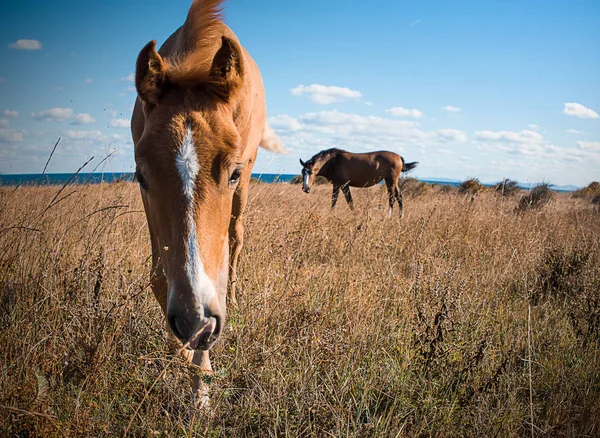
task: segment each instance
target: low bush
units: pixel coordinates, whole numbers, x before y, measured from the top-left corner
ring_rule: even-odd
[[[504,180],[500,182],[493,187],[496,194],[507,197],[513,196],[521,191],[517,181],[512,180],[508,179],[504,179]]]
[[[545,206],[554,199],[556,195],[554,191],[550,188],[550,184],[546,183],[542,183],[532,188],[527,195],[523,196],[520,200],[517,208],[519,211],[538,210]]]
[[[468,194],[475,195],[481,192],[485,189],[484,185],[480,183],[479,179],[475,178],[471,178],[461,182],[458,186],[459,191],[464,194]]]
[[[587,186],[581,189],[577,190],[572,193],[573,198],[587,199],[592,201],[596,198],[600,197],[600,182],[594,181]]]
[[[417,197],[425,194],[431,190],[431,185],[425,182],[419,181],[418,179],[409,177],[405,177],[399,179],[398,183],[399,189],[402,195],[406,195],[410,197]]]
[[[290,180],[290,184],[302,184],[303,180],[303,179],[302,175],[296,175]],[[316,176],[315,183],[316,185],[320,185],[327,184],[330,182],[324,177],[320,176]]]

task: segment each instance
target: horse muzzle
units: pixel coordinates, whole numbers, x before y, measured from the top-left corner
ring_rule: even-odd
[[[168,319],[170,327],[174,335],[190,350],[208,350],[214,344],[221,332],[221,318],[216,315],[205,318],[186,318],[185,316],[169,315]]]
[[[311,191],[310,187],[306,186],[303,186],[302,188],[303,192],[308,193],[306,194],[310,193],[310,189]]]

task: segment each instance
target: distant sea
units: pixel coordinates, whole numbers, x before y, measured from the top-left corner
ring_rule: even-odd
[[[112,172],[110,173],[80,173],[75,176],[71,173],[30,174],[0,174],[0,185],[8,186],[27,185],[63,185],[68,182],[71,184],[88,184],[111,183],[122,181],[134,181],[134,174],[129,172]],[[281,182],[289,182],[296,175],[286,174],[252,174],[252,178],[259,180],[266,183]]]
[[[88,184],[111,183],[119,181],[133,181],[135,174],[128,172],[112,172],[108,173],[80,173],[75,176],[70,173],[30,174],[0,174],[0,185],[7,186],[32,185],[63,185],[68,182],[70,184]],[[251,178],[266,183],[289,182],[297,175],[289,174],[254,173]],[[461,182],[457,180],[448,179],[418,178],[421,181],[433,184],[450,185],[457,186]],[[575,190],[579,188],[575,186],[551,186],[553,190],[566,192]],[[522,184],[521,187],[528,190],[533,184]],[[481,183],[490,187],[493,183]]]

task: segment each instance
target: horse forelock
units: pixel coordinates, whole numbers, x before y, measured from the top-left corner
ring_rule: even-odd
[[[170,81],[176,85],[185,86],[205,86],[206,91],[217,95],[212,96],[224,100],[228,97],[220,94],[232,91],[222,88],[223,83],[218,78],[212,77],[210,72],[213,59],[221,41],[221,37],[225,35],[230,38],[236,39],[223,22],[222,11],[223,0],[195,0],[191,6],[186,20],[180,31],[177,46],[167,63],[167,73]],[[233,83],[230,87],[238,84]]]

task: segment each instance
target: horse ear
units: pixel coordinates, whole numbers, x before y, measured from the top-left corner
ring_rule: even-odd
[[[243,69],[241,52],[237,43],[227,37],[222,36],[221,41],[222,43],[220,48],[214,56],[210,72],[210,77],[215,81],[213,84],[213,91],[221,98],[226,101],[230,99],[234,93],[242,84]]]
[[[156,50],[156,41],[152,40],[141,51],[137,58],[135,81],[137,92],[142,101],[153,104],[157,104],[162,94],[167,79],[165,62]]]
[[[300,163],[304,168],[305,166],[305,162],[301,159],[299,159]]]

